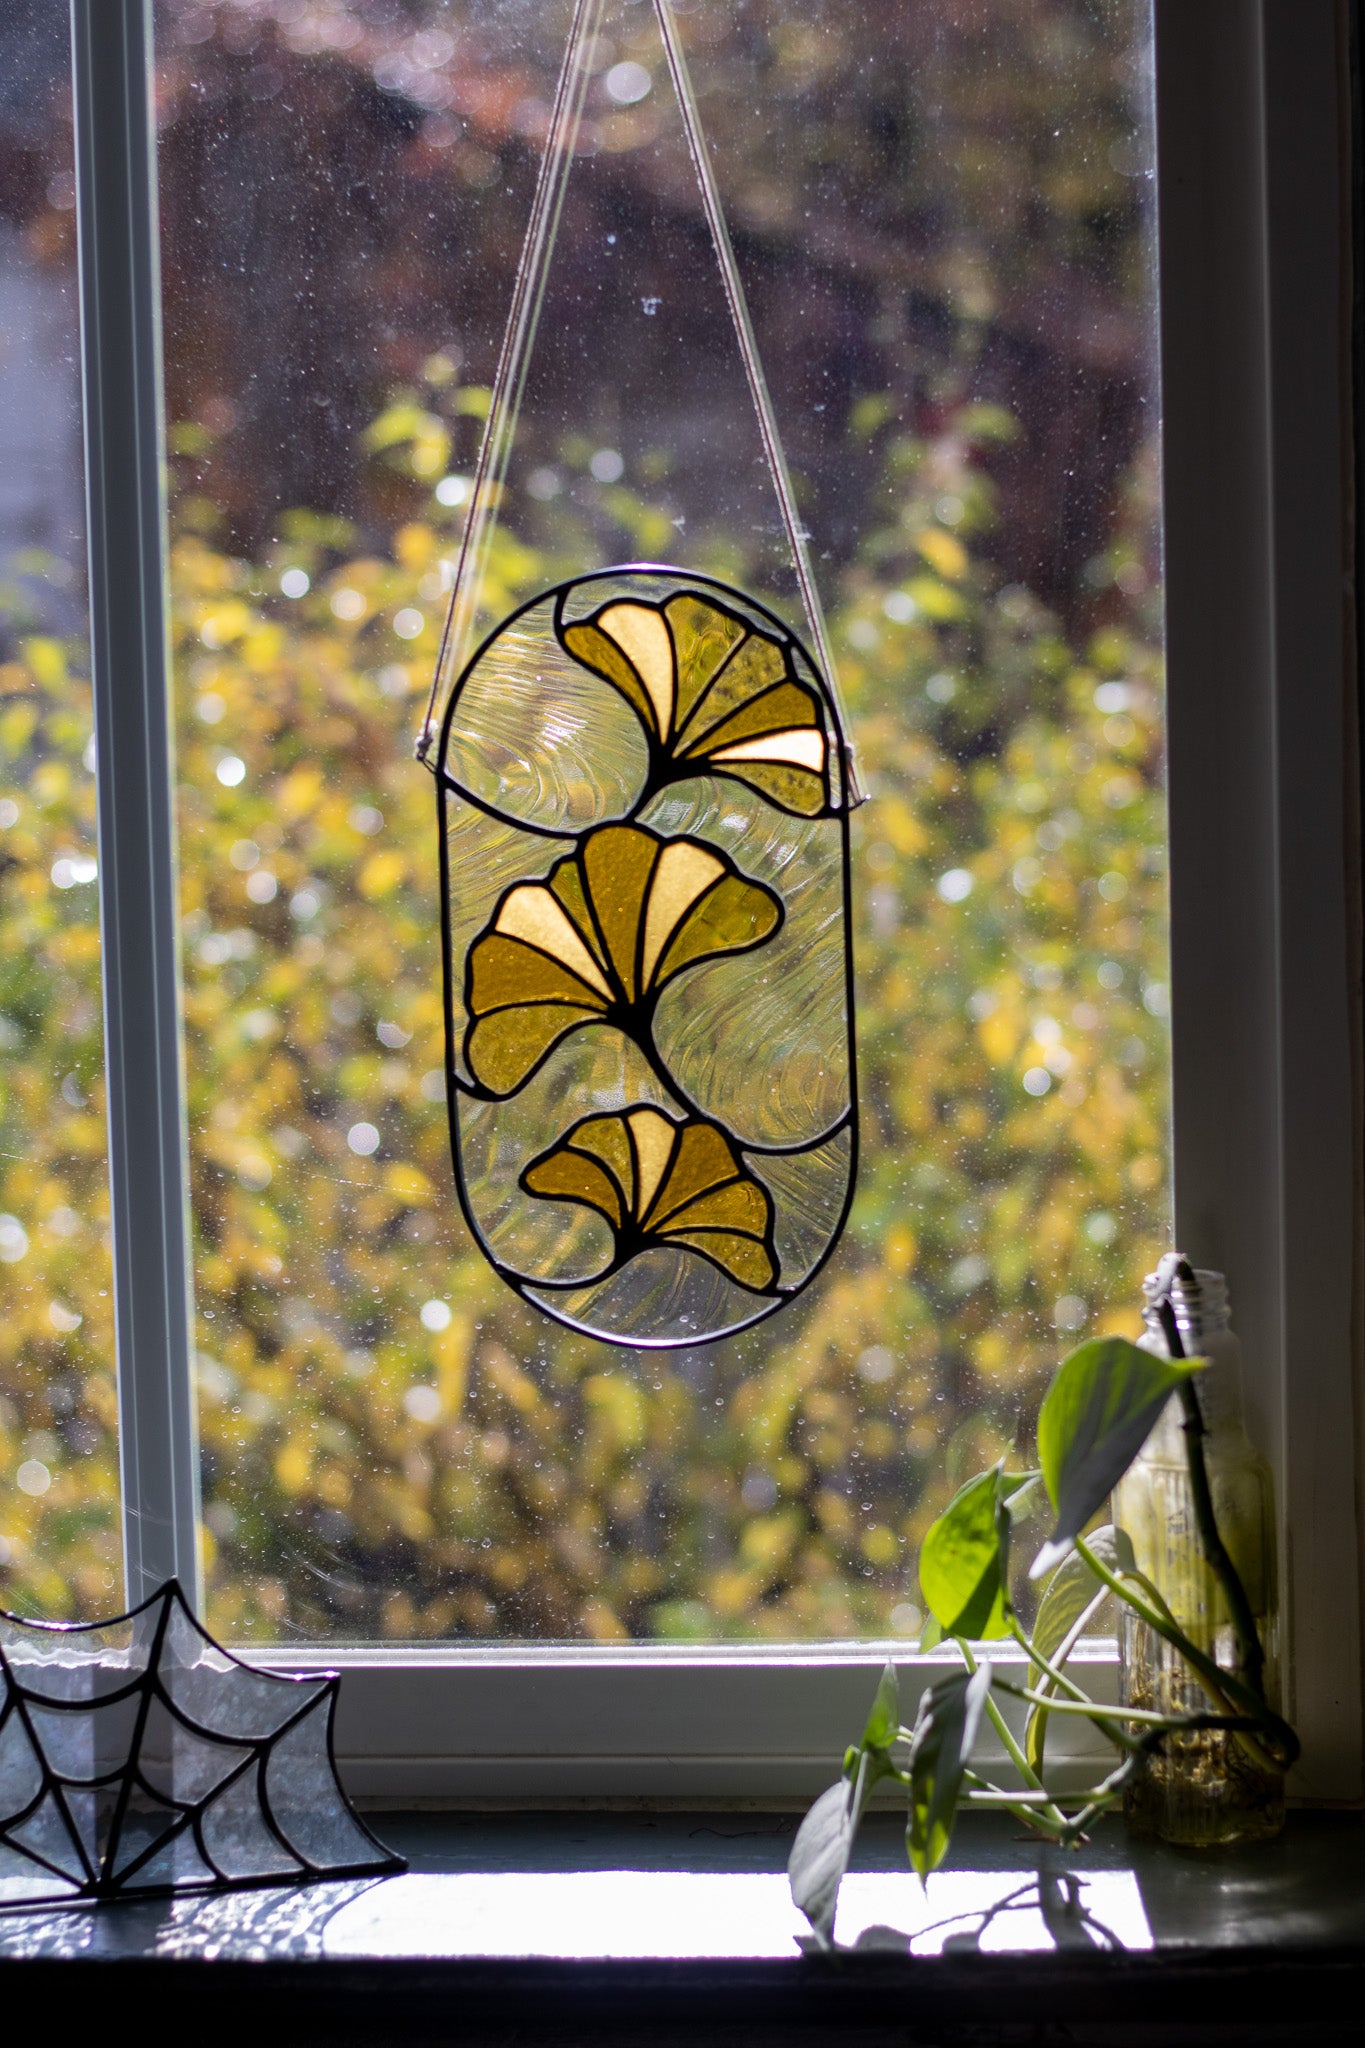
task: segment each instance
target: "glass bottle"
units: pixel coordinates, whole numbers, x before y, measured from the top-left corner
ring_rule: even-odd
[[[1175,1280],[1170,1300],[1186,1355],[1209,1359],[1196,1384],[1205,1425],[1204,1453],[1217,1526],[1248,1595],[1263,1650],[1267,1700],[1278,1709],[1278,1620],[1272,1479],[1268,1466],[1246,1436],[1242,1410],[1240,1345],[1230,1326],[1226,1285],[1221,1273],[1198,1269],[1192,1284]],[[1132,1541],[1138,1567],[1158,1587],[1182,1630],[1223,1668],[1235,1668],[1235,1637],[1224,1600],[1204,1555],[1195,1521],[1180,1400],[1174,1395],[1113,1496],[1114,1519]],[[1283,1779],[1237,1734],[1218,1730],[1171,1736],[1125,1794],[1124,1814],[1134,1833],[1201,1848],[1272,1837],[1284,1821]],[[1124,1607],[1120,1635],[1120,1683],[1126,1704],[1166,1712],[1207,1712],[1209,1698],[1178,1652]],[[1168,1347],[1157,1312],[1158,1278],[1149,1274],[1144,1284],[1144,1348],[1167,1356]]]

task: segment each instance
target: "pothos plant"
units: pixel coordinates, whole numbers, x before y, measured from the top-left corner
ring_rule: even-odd
[[[1160,1309],[1170,1357],[1162,1358],[1118,1337],[1088,1341],[1063,1360],[1042,1406],[1037,1430],[1038,1469],[1011,1473],[1002,1461],[963,1486],[924,1538],[919,1579],[929,1619],[919,1648],[954,1644],[962,1664],[924,1689],[912,1727],[901,1725],[896,1670],[888,1662],[862,1736],[846,1753],[842,1777],[815,1802],[798,1833],[788,1865],[793,1897],[822,1941],[831,1937],[840,1885],[863,1814],[876,1788],[891,1780],[906,1794],[909,1863],[924,1882],[947,1853],[956,1817],[964,1808],[1006,1811],[1058,1846],[1074,1846],[1175,1732],[1234,1730],[1268,1772],[1283,1772],[1298,1755],[1297,1737],[1265,1697],[1262,1651],[1248,1598],[1217,1529],[1205,1463],[1197,1378],[1205,1360],[1185,1358],[1168,1303]],[[1127,1536],[1113,1525],[1087,1531],[1172,1396],[1181,1402],[1197,1532],[1231,1620],[1235,1651],[1231,1670],[1222,1668],[1181,1629],[1156,1586],[1138,1569]],[[1207,1695],[1207,1710],[1171,1714],[1096,1701],[1068,1668],[1072,1652],[1110,1595],[1180,1653]],[[1114,1766],[1100,1782],[1079,1793],[1050,1789],[1045,1780],[1047,1727],[1052,1715],[1086,1717],[1117,1752]],[[1055,1515],[1051,1534],[1032,1562],[1029,1578],[1043,1583],[1031,1633],[1015,1611],[1009,1576],[1012,1531],[1040,1483]],[[1012,1767],[1015,1783],[998,1785],[973,1765],[972,1754],[983,1715],[992,1724]],[[979,1644],[1010,1639],[1028,1655],[1026,1683],[996,1668]],[[1022,1743],[1002,1710],[1002,1699],[1026,1706]]]

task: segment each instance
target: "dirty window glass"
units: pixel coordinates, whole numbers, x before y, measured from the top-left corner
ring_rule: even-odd
[[[69,29],[66,9],[47,0],[12,0],[0,16],[0,1605],[55,1618],[99,1616],[119,1604],[122,1582],[103,1078],[92,702],[88,666]]]
[[[200,1416],[211,1625],[235,1639],[816,1640],[917,1634],[917,1542],[959,1478],[1027,1438],[1056,1357],[1083,1334],[1131,1326],[1139,1279],[1168,1230],[1166,954],[1150,24],[1146,0],[763,0],[676,9],[823,600],[867,800],[853,817],[853,896],[863,1160],[842,1245],[799,1301],[745,1335],[690,1351],[632,1352],[562,1331],[519,1301],[487,1267],[458,1218],[444,1096],[436,824],[430,774],[413,761],[569,11],[537,0],[163,0],[157,17],[183,913]],[[789,606],[780,530],[650,7],[608,0],[492,555],[485,623],[564,576],[626,560],[673,560]]]

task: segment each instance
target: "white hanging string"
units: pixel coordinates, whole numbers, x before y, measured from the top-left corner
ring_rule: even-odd
[[[721,203],[671,0],[654,0],[660,31],[709,228],[758,423],[765,454],[793,558],[800,593],[815,641],[815,652],[844,729],[848,733],[824,611],[810,563],[807,532],[800,519],[790,475],[748,309],[747,301]],[[863,801],[850,748],[848,803]]]
[[[576,0],[486,423],[472,485],[471,502],[455,570],[452,600],[417,752],[425,760],[434,739],[434,717],[443,679],[463,668],[473,635],[478,593],[502,490],[581,121],[591,53],[604,0]],[[848,733],[826,621],[789,472],[707,146],[671,0],[653,0],[662,41],[770,473],[817,656],[844,731]],[[850,749],[846,800],[853,806],[863,801]]]
[[[502,492],[580,126],[593,49],[604,0],[576,0],[553,103],[505,333],[490,395],[490,404],[472,482],[470,503],[455,568],[452,597],[417,750],[417,758],[425,762],[435,738],[435,716],[444,678],[461,670],[470,650],[482,580]]]

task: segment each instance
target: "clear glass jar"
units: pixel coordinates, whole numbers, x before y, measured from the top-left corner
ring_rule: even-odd
[[[1176,1281],[1171,1301],[1185,1354],[1210,1360],[1197,1385],[1205,1424],[1204,1455],[1218,1528],[1247,1592],[1264,1654],[1267,1701],[1278,1709],[1278,1615],[1272,1479],[1268,1466],[1246,1436],[1242,1410],[1240,1345],[1230,1326],[1226,1282],[1217,1271],[1198,1270],[1194,1286]],[[1204,1556],[1194,1514],[1180,1401],[1173,1397],[1113,1496],[1114,1519],[1131,1539],[1139,1568],[1154,1582],[1189,1639],[1225,1669],[1235,1668],[1235,1638],[1225,1602]],[[1124,1814],[1134,1832],[1186,1846],[1214,1846],[1275,1836],[1284,1821],[1283,1774],[1268,1771],[1258,1753],[1232,1732],[1210,1731],[1170,1737],[1125,1795]],[[1208,1695],[1178,1653],[1124,1608],[1119,1635],[1122,1699],[1134,1707],[1184,1713],[1208,1710]],[[1167,1356],[1168,1348],[1156,1309],[1157,1276],[1144,1282],[1144,1348]]]

